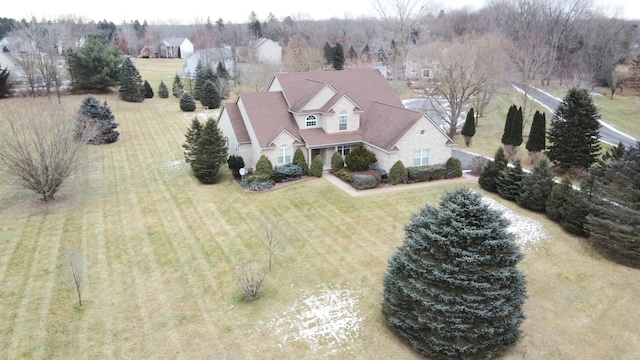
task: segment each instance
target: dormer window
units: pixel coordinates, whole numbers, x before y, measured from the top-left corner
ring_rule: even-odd
[[[309,115],[306,120],[306,126],[309,127],[313,127],[317,126],[317,120],[315,116],[313,115]]]
[[[348,120],[348,116],[346,111],[341,111],[339,115],[339,130],[342,131],[347,130]]]

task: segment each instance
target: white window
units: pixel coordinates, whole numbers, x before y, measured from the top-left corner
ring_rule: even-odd
[[[425,149],[421,150],[416,150],[414,153],[414,166],[427,165],[428,165],[429,159],[429,149]]]
[[[347,130],[348,118],[347,112],[345,111],[341,111],[339,117],[339,129],[340,131]]]
[[[292,159],[291,158],[291,147],[286,145],[282,145],[278,150],[278,154],[277,161],[278,164],[286,164],[291,163]]]
[[[306,126],[309,127],[313,127],[317,125],[317,120],[315,116],[313,115],[309,115],[306,120]]]
[[[339,145],[341,146],[337,146],[336,151],[340,153],[343,157],[347,156],[350,152],[351,148],[351,145]]]

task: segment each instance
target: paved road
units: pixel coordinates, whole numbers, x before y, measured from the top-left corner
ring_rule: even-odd
[[[632,147],[636,144],[636,139],[615,129],[601,119],[600,120],[601,125],[600,130],[601,140],[610,144],[616,145],[621,141],[627,148]],[[550,115],[554,113],[555,110],[562,100],[555,97],[539,89],[529,85],[528,97],[540,104],[550,111]],[[515,82],[511,84],[519,91],[524,92],[524,84]]]

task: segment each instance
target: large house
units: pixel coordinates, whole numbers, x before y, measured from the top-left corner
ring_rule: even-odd
[[[260,38],[254,42],[251,46],[251,52],[252,60],[262,63],[278,64],[282,62],[282,47],[278,43],[266,38]]]
[[[405,64],[405,75],[407,79],[418,80],[426,80],[428,81],[434,79],[440,70],[440,62],[439,57],[442,50],[442,44],[434,44],[436,45],[422,46],[417,46],[410,48],[407,54]]]
[[[160,58],[179,58],[186,59],[194,53],[194,46],[192,42],[186,38],[169,38],[162,40],[160,46]]]
[[[424,113],[406,109],[385,78],[377,69],[275,74],[266,92],[240,94],[236,102],[225,104],[220,114],[219,125],[228,142],[229,153],[242,156],[247,167],[253,167],[262,154],[267,156],[274,166],[291,163],[295,149],[301,148],[308,163],[316,156],[321,154],[325,168],[329,168],[333,153],[337,151],[345,156],[359,143],[364,143],[368,149],[375,153],[378,167],[388,171],[396,161],[401,160],[405,166],[412,166],[445,163],[451,156],[451,147],[456,144]]]

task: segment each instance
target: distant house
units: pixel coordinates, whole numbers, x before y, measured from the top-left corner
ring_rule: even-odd
[[[417,46],[410,48],[407,54],[405,65],[405,75],[407,79],[418,80],[427,80],[435,78],[440,68],[440,63],[439,59],[442,49],[442,45],[434,44],[436,45],[421,46]]]
[[[14,79],[18,79],[24,77],[24,73],[22,67],[22,61],[15,56],[13,52],[10,51],[10,49],[14,49],[16,51],[22,51],[23,46],[20,43],[20,39],[13,37],[5,37],[0,40],[0,65],[2,69],[6,68],[11,72],[10,76]]]
[[[160,57],[165,58],[180,58],[184,59],[190,57],[194,52],[194,48],[193,43],[186,38],[169,38],[162,40],[160,47]]]
[[[344,157],[359,143],[364,143],[367,148],[376,154],[378,167],[387,170],[399,159],[407,166],[445,163],[451,156],[451,148],[456,143],[424,113],[406,109],[383,75],[376,69],[295,73],[277,73],[265,93],[241,93],[236,102],[225,104],[220,114],[219,125],[228,142],[229,153],[242,156],[247,167],[253,167],[262,154],[267,156],[274,166],[290,163],[296,149],[301,148],[308,163],[318,154],[322,157],[325,168],[329,168],[333,153],[337,151]]]
[[[229,45],[221,48],[215,48],[199,50],[187,58],[183,66],[183,70],[182,77],[195,77],[196,73],[196,68],[199,60],[203,66],[210,66],[215,72],[219,62],[222,61],[224,64],[226,69],[229,74],[234,74],[234,67],[233,54]]]
[[[282,47],[278,43],[266,38],[261,38],[253,42],[251,46],[251,52],[253,60],[263,63],[277,64],[282,62]]]

